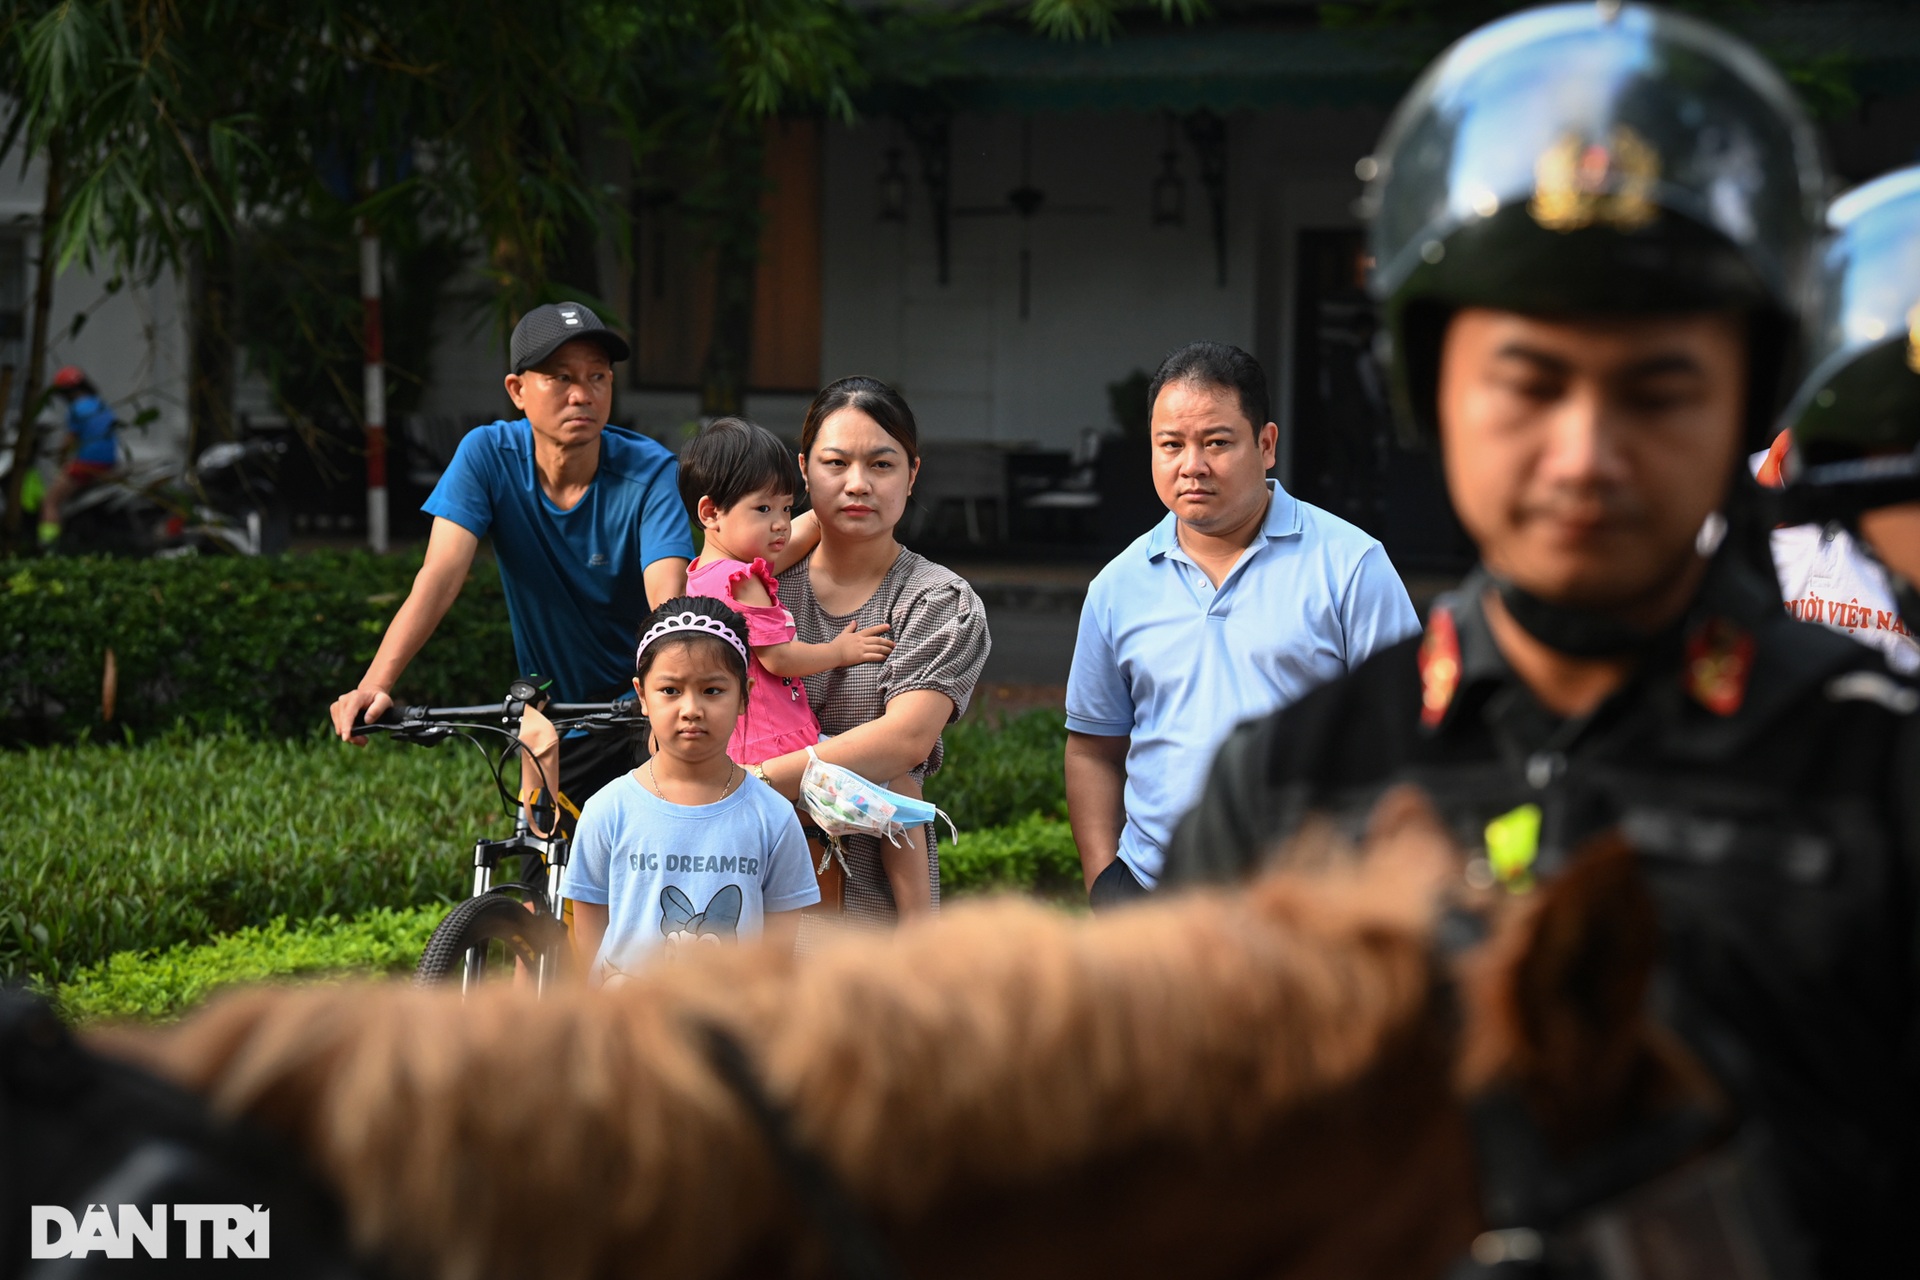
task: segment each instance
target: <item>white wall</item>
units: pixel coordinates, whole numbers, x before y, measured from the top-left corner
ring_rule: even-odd
[[[1229,128],[1229,271],[1225,287],[1216,285],[1208,205],[1193,156],[1182,143],[1181,169],[1186,182],[1185,226],[1151,226],[1149,197],[1164,145],[1164,123],[1152,115],[1084,113],[1033,118],[1032,182],[1046,192],[1047,206],[1025,226],[1017,216],[973,217],[957,212],[952,221],[949,285],[939,285],[928,198],[912,148],[888,121],[831,129],[826,146],[823,379],[866,372],[901,387],[928,438],[1071,446],[1084,426],[1109,426],[1106,386],[1137,368],[1152,369],[1169,349],[1202,336],[1251,346],[1254,326],[1253,227],[1246,130]],[[1021,182],[1022,122],[1018,116],[958,116],[951,131],[953,208],[1004,206],[1007,193]],[[877,183],[888,147],[902,148],[911,180],[906,224],[877,221]],[[1031,252],[1031,315],[1019,318],[1019,251],[1024,239]],[[1067,213],[1061,205],[1095,206],[1103,213]]]
[[[186,443],[187,336],[184,292],[170,272],[147,286],[106,290],[111,271],[75,266],[56,277],[47,349],[48,375],[64,363],[82,366],[126,423],[150,407],[160,416],[146,429],[124,431],[122,441],[134,463],[179,461]],[[0,166],[0,227],[27,235],[25,291],[29,325],[34,276],[40,251],[38,228],[44,190],[44,172],[37,164],[23,172],[17,163]],[[84,311],[88,317],[77,336],[71,333],[75,318]],[[50,410],[46,420],[55,421],[58,412]]]
[[[1016,216],[952,218],[949,285],[939,286],[928,198],[913,146],[890,120],[828,126],[824,149],[822,382],[861,372],[893,382],[909,397],[927,439],[1073,446],[1082,428],[1110,426],[1106,387],[1136,368],[1152,370],[1168,350],[1200,337],[1231,342],[1253,351],[1267,366],[1278,421],[1287,426],[1294,242],[1302,229],[1356,225],[1350,205],[1360,191],[1352,164],[1370,149],[1385,117],[1375,109],[1238,112],[1228,118],[1228,274],[1225,288],[1216,284],[1209,204],[1191,147],[1177,142],[1186,196],[1184,226],[1153,227],[1149,199],[1166,144],[1164,117],[1146,113],[1074,113],[1035,116],[1032,127],[1032,178],[1050,205],[1099,206],[1100,214],[1044,210],[1024,228]],[[506,362],[489,313],[469,309],[487,286],[477,268],[453,290],[461,301],[443,319],[424,411],[472,416],[496,411]],[[962,116],[952,126],[952,202],[955,209],[998,206],[1021,180],[1022,118],[1014,115]],[[622,388],[615,411],[674,445],[699,408],[692,392],[636,392]],[[893,147],[899,147],[910,182],[906,224],[877,220],[878,178]],[[749,397],[747,413],[776,432],[797,436],[808,396],[765,394]],[[1030,317],[1018,315],[1019,254],[1024,232],[1032,261]],[[618,264],[607,262],[605,279],[619,284]]]

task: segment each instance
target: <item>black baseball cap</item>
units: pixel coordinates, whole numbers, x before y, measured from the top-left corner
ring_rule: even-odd
[[[510,341],[511,372],[520,374],[544,361],[565,343],[584,337],[599,342],[611,362],[626,360],[631,353],[627,342],[615,331],[605,326],[590,308],[578,302],[561,302],[537,307],[525,314],[514,328]]]

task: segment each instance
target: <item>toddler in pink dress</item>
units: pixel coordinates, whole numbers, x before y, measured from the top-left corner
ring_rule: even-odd
[[[779,602],[776,575],[806,555],[817,540],[817,525],[809,514],[795,521],[790,511],[802,484],[796,455],[767,430],[738,418],[719,418],[704,428],[681,454],[679,484],[684,501],[705,532],[703,551],[688,571],[687,594],[719,599],[746,619],[750,646],[748,703],[729,740],[728,757],[745,766],[817,744],[820,734],[801,678],[839,667],[884,660],[894,647],[886,623],[862,630],[853,627],[825,644],[798,643],[793,616]]]

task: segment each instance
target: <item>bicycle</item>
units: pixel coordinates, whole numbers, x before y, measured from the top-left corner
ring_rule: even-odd
[[[488,979],[530,971],[540,992],[566,971],[570,943],[562,919],[561,882],[571,840],[555,821],[548,823],[549,835],[538,834],[529,818],[529,807],[504,783],[503,768],[519,753],[521,716],[530,704],[540,710],[563,736],[576,728],[600,733],[647,723],[636,700],[539,706],[540,690],[528,680],[517,679],[499,704],[456,707],[394,706],[376,720],[355,727],[354,734],[383,733],[396,740],[431,747],[457,737],[474,745],[487,763],[496,788],[515,820],[514,834],[504,839],[477,838],[474,848],[472,896],[456,904],[434,929],[415,971],[415,983],[427,985],[448,981],[459,972],[463,992]],[[518,860],[515,879],[495,883],[496,872],[505,859]],[[476,734],[496,734],[505,740],[497,755],[490,753]],[[543,778],[547,796],[557,795],[557,779]]]

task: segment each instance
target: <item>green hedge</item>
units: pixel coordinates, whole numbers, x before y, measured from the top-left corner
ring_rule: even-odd
[[[431,749],[381,742],[360,751],[327,739],[261,741],[238,735],[191,736],[182,730],[136,746],[55,747],[7,755],[8,784],[0,801],[0,977],[58,979],[118,952],[192,943],[281,916],[299,920],[456,898],[468,888],[471,843],[483,831],[504,835],[507,828],[487,773],[472,748],[457,742]]]
[[[963,833],[958,843],[941,842],[940,863],[943,892],[962,893],[1006,889],[1061,895],[1076,892],[1083,883],[1078,853],[1067,822],[1035,813],[1013,824]]]
[[[926,780],[926,797],[951,815],[964,834],[968,829],[1003,826],[1035,813],[1065,818],[1063,757],[1066,735],[1064,715],[1058,711],[1038,709],[1010,718],[968,718],[944,730],[945,754],[942,768]]]
[[[201,944],[182,942],[160,950],[125,951],[78,970],[52,990],[65,1016],[80,1021],[117,1018],[163,1019],[175,1016],[224,986],[339,973],[410,973],[445,908],[437,903],[397,911],[382,907],[348,922],[335,915],[292,926],[283,915],[262,926],[244,928]],[[1065,823],[1035,815],[1011,826],[974,832],[942,849],[944,887],[956,895],[989,890],[1022,890],[1072,897],[1080,885],[1079,861]]]
[[[944,767],[927,780],[926,794],[960,825],[960,841],[941,843],[942,890],[958,893],[992,889],[1012,889],[1078,899],[1083,889],[1080,862],[1066,817],[1063,763],[1066,729],[1062,712],[1038,708],[1014,717],[969,719],[947,728]]]
[[[348,922],[332,915],[294,928],[281,916],[265,925],[243,929],[204,944],[180,943],[159,952],[122,952],[97,965],[88,966],[54,988],[53,995],[64,1016],[79,1021],[114,1018],[160,1019],[175,1016],[224,986],[336,973],[404,973],[412,970],[445,909],[437,904],[397,911],[383,908]]]
[[[71,741],[80,736],[155,731],[181,722],[203,728],[233,725],[255,732],[301,734],[323,721],[328,702],[358,680],[420,565],[419,557],[329,552],[266,558],[187,558],[163,560],[50,559],[0,562],[0,740],[17,744]],[[445,621],[406,674],[402,700],[471,703],[495,697],[515,673],[510,629],[498,576],[490,562],[480,561]],[[102,668],[111,648],[118,672],[114,725],[102,724]]]
[[[317,734],[295,740],[262,740],[235,733],[196,735],[181,729],[138,743],[48,747],[4,756],[11,773],[0,803],[0,977],[58,979],[115,954],[200,941],[280,916],[298,920],[457,898],[466,887],[468,851],[476,834],[506,831],[487,773],[472,748],[455,741],[431,750],[387,741],[354,750]],[[951,729],[946,768],[929,780],[928,792],[960,825],[962,840],[943,849],[943,878],[955,892],[990,883],[1054,891],[1077,881],[1077,859],[1061,812],[1058,713],[1034,712],[1001,725],[964,723]]]

